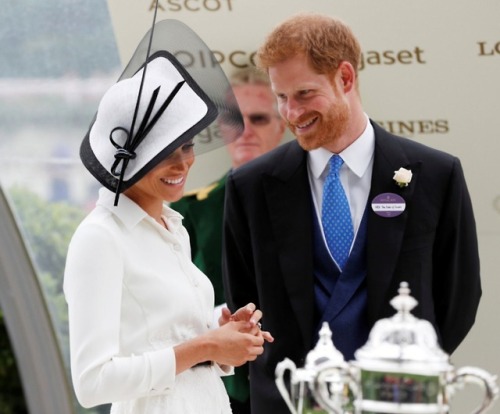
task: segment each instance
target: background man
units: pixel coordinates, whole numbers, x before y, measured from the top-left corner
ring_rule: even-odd
[[[243,135],[228,145],[232,169],[235,169],[276,147],[284,137],[285,125],[277,110],[276,99],[270,87],[268,76],[251,67],[232,74],[230,78],[231,85],[244,119],[244,130]],[[226,175],[207,187],[189,193],[176,203],[170,205],[184,216],[183,223],[190,235],[193,262],[211,279],[214,286],[216,305],[225,305],[225,300],[222,283],[221,260],[223,215]],[[247,365],[235,369],[235,376],[223,377],[229,395],[234,414],[250,413],[248,373]]]
[[[303,367],[305,356],[316,343],[318,330],[324,320],[330,324],[334,343],[348,361],[366,341],[370,330],[377,319],[392,316],[395,312],[388,302],[396,295],[400,282],[406,281],[419,304],[413,314],[434,324],[442,347],[448,353],[453,352],[473,325],[481,293],[478,250],[474,216],[460,161],[456,157],[386,132],[364,113],[358,88],[358,71],[361,49],[350,28],[337,19],[315,14],[300,14],[287,20],[272,31],[258,53],[258,64],[268,72],[281,114],[296,139],[230,173],[227,179],[223,267],[227,301],[231,310],[252,301],[263,311],[262,327],[273,334],[275,342],[265,347],[264,355],[250,365],[252,412],[257,413],[289,413],[275,386],[275,365],[286,357]],[[396,202],[405,208],[389,216],[382,214],[384,203]]]

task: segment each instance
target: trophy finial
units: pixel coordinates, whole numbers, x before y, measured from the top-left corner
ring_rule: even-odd
[[[332,333],[330,328],[328,322],[323,322],[319,334],[319,339],[315,347],[308,354],[306,358],[306,368],[313,368],[326,361],[332,362],[342,367],[345,363],[344,357],[341,352],[335,348],[332,339]]]
[[[330,328],[327,322],[323,322],[322,326],[319,332],[319,340],[317,346],[329,346],[332,341],[332,333]]]
[[[393,307],[395,309],[401,314],[407,315],[417,306],[418,302],[415,298],[410,295],[411,291],[407,282],[401,282],[398,291],[398,295],[391,300],[390,303]]]

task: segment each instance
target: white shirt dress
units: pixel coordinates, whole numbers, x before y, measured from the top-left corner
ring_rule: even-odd
[[[97,206],[79,225],[69,245],[64,281],[64,291],[68,306],[72,379],[78,400],[85,408],[112,402],[111,414],[231,414],[228,396],[220,377],[226,373],[218,365],[194,367],[177,375],[173,347],[212,329],[214,300],[213,288],[208,278],[192,263],[190,256],[189,235],[182,225],[182,216],[168,207],[164,207],[163,216],[169,231],[160,225],[135,203],[122,194],[117,207],[113,206],[114,194],[106,189],[101,189]]]

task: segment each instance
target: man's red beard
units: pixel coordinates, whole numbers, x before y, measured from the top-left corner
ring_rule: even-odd
[[[329,144],[338,140],[345,132],[347,128],[349,120],[349,109],[348,105],[344,100],[340,100],[324,115],[315,112],[302,116],[298,121],[293,124],[287,121],[287,126],[296,137],[299,144],[304,150],[309,151]],[[303,124],[317,117],[313,130],[309,133],[301,134],[296,134],[297,126]]]

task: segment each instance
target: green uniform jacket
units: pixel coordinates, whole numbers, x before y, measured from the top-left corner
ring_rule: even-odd
[[[221,268],[223,216],[226,175],[218,181],[204,188],[187,193],[181,200],[171,203],[170,207],[184,216],[183,223],[190,236],[192,259],[196,266],[207,275],[213,284],[215,295],[215,306],[225,303]],[[222,378],[225,384],[228,393],[231,398],[243,402],[249,398],[248,365],[243,366],[235,368],[235,375]]]

